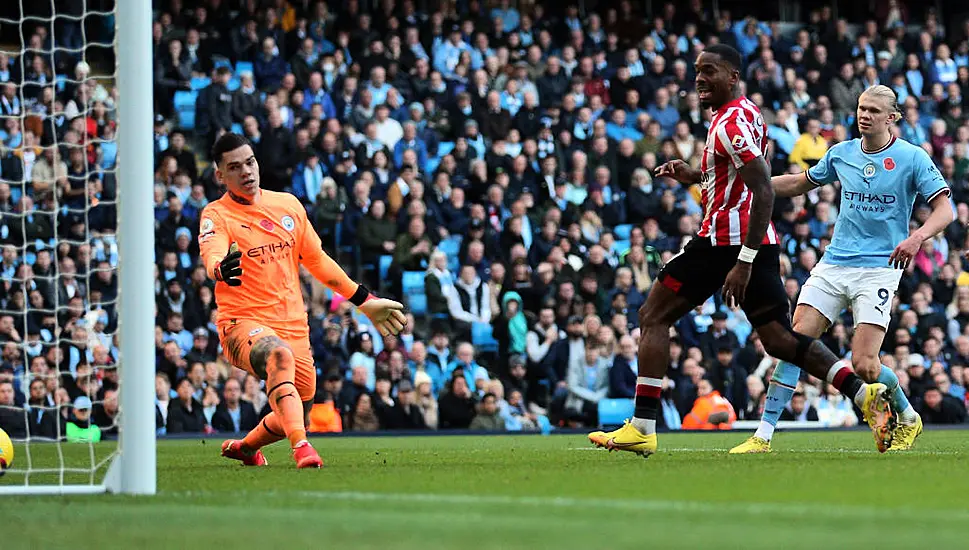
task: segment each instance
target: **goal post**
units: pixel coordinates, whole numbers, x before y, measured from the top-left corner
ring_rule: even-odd
[[[44,205],[38,200],[35,213],[51,216],[54,236],[45,242],[28,242],[27,221],[0,228],[0,236],[7,244],[11,227],[24,232],[17,245],[3,244],[2,249],[15,248],[22,263],[32,264],[45,247],[54,258],[54,268],[38,278],[55,287],[52,303],[36,310],[27,296],[30,288],[18,274],[8,279],[25,299],[17,313],[26,325],[31,311],[57,320],[50,326],[44,349],[70,350],[71,370],[79,362],[101,371],[86,378],[92,380],[112,370],[117,373],[117,407],[112,417],[119,441],[80,445],[65,442],[65,419],[72,410],[72,402],[53,394],[59,391],[64,361],[54,352],[56,368],[43,376],[33,375],[30,364],[16,377],[22,387],[45,379],[53,402],[23,406],[24,426],[30,427],[31,415],[54,415],[56,434],[42,435],[27,430],[25,438],[14,438],[15,461],[0,481],[0,495],[57,495],[111,492],[147,496],[157,492],[155,411],[154,274],[155,263],[153,193],[154,168],[152,58],[152,0],[109,0],[85,2],[83,13],[58,13],[55,0],[21,0],[12,3],[20,18],[6,19],[9,9],[0,9],[0,36],[4,28],[20,35],[20,52],[14,51],[19,77],[17,100],[21,108],[16,114],[0,111],[0,122],[17,119],[16,127],[23,129],[22,156],[36,161],[51,150],[85,151],[82,175],[73,175],[73,182],[83,181],[83,204],[71,206],[57,191],[59,180],[44,193]],[[91,91],[110,81],[118,89],[115,136],[109,140],[82,131],[82,142],[62,142],[55,136],[51,144],[47,124],[70,109],[56,110],[57,101],[42,101],[38,110],[25,96],[25,88],[43,89],[66,85],[83,89],[92,81]],[[65,302],[57,287],[65,273],[57,264],[62,244],[79,256],[82,246],[93,259],[96,241],[102,256],[111,258],[110,269],[97,268],[93,260],[78,279],[83,285],[83,311],[76,325],[93,332],[95,323],[102,327],[98,336],[111,342],[114,335],[103,328],[107,321],[94,321],[108,308],[116,318],[117,340],[114,360],[103,363],[89,360],[91,347],[71,348],[78,343],[78,331],[61,330],[62,314],[76,307],[77,294],[68,294],[74,301]],[[99,203],[113,206],[118,217],[115,232],[92,233],[90,212]],[[91,281],[104,270],[117,275],[116,298],[94,301],[90,296]],[[88,63],[88,49],[114,50],[114,66],[105,66],[96,76]],[[88,151],[116,143],[111,169],[89,160]],[[0,173],[0,184],[6,184],[20,196],[29,196],[29,170],[18,181]],[[99,201],[91,187],[110,175],[116,182],[113,198]],[[74,114],[68,116],[89,117],[96,95],[78,94]],[[51,60],[48,73],[38,78],[25,60],[36,56]],[[26,330],[17,346],[25,364],[37,355],[27,353],[29,346]],[[47,45],[39,46],[30,33],[38,26],[48,30]],[[87,36],[90,19],[101,23],[100,36]],[[64,227],[63,216],[82,230],[80,234]],[[81,396],[90,395],[96,406],[108,407],[86,388]],[[42,3],[48,14],[44,18],[31,12]],[[80,60],[92,74],[74,73]],[[48,141],[27,141],[48,131]],[[68,38],[57,39],[62,28],[73,34]],[[56,63],[64,55],[73,60],[68,65]],[[60,159],[48,160],[55,174]],[[5,300],[1,316],[12,314]],[[0,160],[5,156],[4,143],[0,140]],[[25,221],[30,212],[18,213]]]
[[[156,490],[156,464],[154,366],[154,280],[153,143],[153,106],[151,28],[151,0],[116,0],[116,64],[120,96],[119,115],[119,226],[119,297],[121,333],[120,408],[120,470],[116,480],[110,470],[106,483],[109,491],[129,494],[154,494]]]

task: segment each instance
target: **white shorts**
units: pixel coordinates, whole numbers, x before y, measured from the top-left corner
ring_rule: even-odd
[[[845,308],[851,307],[855,325],[866,323],[876,325],[887,329],[891,319],[892,300],[897,290],[903,270],[886,267],[850,267],[819,263],[815,267],[801,290],[798,300],[798,305],[807,304],[823,314],[833,324]]]

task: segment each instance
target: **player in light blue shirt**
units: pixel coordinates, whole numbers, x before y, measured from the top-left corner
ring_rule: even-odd
[[[903,392],[893,371],[881,364],[879,353],[891,316],[892,301],[904,269],[911,263],[925,240],[931,239],[946,228],[954,217],[946,182],[928,154],[920,148],[893,136],[891,128],[901,117],[894,92],[883,85],[869,87],[859,98],[857,117],[861,138],[840,143],[830,148],[819,162],[804,173],[773,177],[772,181],[777,197],[798,196],[818,186],[841,182],[841,202],[832,240],[802,289],[794,315],[794,331],[818,339],[847,307],[851,307],[855,325],[851,353],[852,367],[863,380],[885,384],[897,422],[890,450],[908,450],[922,431],[922,422]],[[779,416],[794,392],[800,375],[800,368],[780,361],[771,379],[760,426],[754,435],[730,451],[734,454],[771,452],[770,442]],[[923,226],[909,233],[909,223],[917,195],[922,195],[933,211]]]

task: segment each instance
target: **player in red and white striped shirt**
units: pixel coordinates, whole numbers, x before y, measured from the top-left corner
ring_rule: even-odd
[[[658,168],[657,176],[669,176],[685,184],[701,184],[704,219],[698,235],[664,267],[639,314],[641,332],[634,418],[617,431],[589,433],[589,439],[598,446],[650,456],[657,448],[655,429],[662,380],[669,364],[669,329],[673,323],[722,288],[725,303],[741,305],[769,355],[796,364],[818,378],[826,379],[851,399],[869,416],[875,417],[872,427],[881,450],[890,444],[893,415],[881,384],[866,384],[818,340],[794,332],[791,327],[789,303],[780,275],[778,237],[770,222],[774,198],[767,155],[766,128],[760,112],[752,102],[739,93],[741,56],[734,48],[719,44],[706,48],[696,60],[696,87],[701,103],[714,111],[699,171],[676,159]],[[746,295],[748,284],[756,291]]]
[[[767,129],[758,107],[745,97],[739,97],[718,109],[712,120],[701,161],[700,169],[702,192],[701,202],[704,208],[704,216],[698,236],[710,239],[715,246],[742,245],[745,241],[754,196],[745,184],[739,172],[743,167],[757,158],[766,156],[768,143],[766,136]],[[773,225],[769,223],[765,238],[760,244],[780,244]]]

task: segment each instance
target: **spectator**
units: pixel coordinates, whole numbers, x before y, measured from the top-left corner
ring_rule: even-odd
[[[789,404],[782,412],[780,419],[783,420],[801,422],[815,422],[819,421],[818,412],[813,405],[806,402],[806,398],[804,394],[800,392],[795,392]]]
[[[10,380],[0,379],[0,429],[4,430],[11,438],[23,438],[27,437],[27,427],[24,412],[20,407],[16,405],[16,396],[13,383]]]
[[[802,170],[806,170],[818,162],[824,155],[828,148],[828,143],[820,135],[821,128],[819,120],[811,119],[807,123],[807,131],[797,139],[791,152],[789,158],[790,162],[799,165]]]
[[[619,342],[620,352],[615,358],[609,372],[609,398],[635,398],[635,387],[638,370],[637,351],[636,343],[630,335],[624,335]]]
[[[187,433],[201,433],[210,428],[205,419],[202,405],[193,395],[195,388],[189,378],[180,378],[175,386],[177,395],[177,399],[170,401],[168,411],[166,428],[168,434]]]
[[[447,255],[440,250],[435,250],[430,257],[427,273],[424,278],[424,287],[427,298],[428,313],[434,316],[443,316],[446,323],[449,313],[449,302],[455,293],[454,276],[447,267],[448,261]]]
[[[255,427],[258,421],[258,417],[255,409],[252,404],[241,399],[242,395],[241,383],[236,378],[231,378],[226,381],[223,391],[223,398],[216,410],[212,422],[212,427],[219,432],[246,433]]]
[[[598,425],[598,402],[608,394],[609,388],[609,364],[600,354],[600,349],[591,343],[586,343],[583,357],[570,358],[568,370],[568,396],[564,405],[566,418],[578,420],[583,424],[589,426]]]
[[[371,396],[366,393],[360,393],[354,403],[353,410],[349,418],[348,424],[350,431],[365,432],[370,432],[377,431],[380,426],[378,418],[373,408]]]
[[[737,417],[731,404],[716,391],[709,380],[701,379],[697,385],[697,397],[692,409],[683,420],[682,429],[705,430],[730,429]]]
[[[73,412],[66,424],[66,438],[68,442],[75,443],[95,443],[101,441],[101,433],[100,428],[91,421],[92,402],[87,396],[80,396],[73,402]]]
[[[268,36],[262,39],[261,48],[261,54],[254,59],[253,69],[256,82],[261,89],[269,91],[275,90],[280,84],[287,71],[287,63],[282,57],[276,42],[272,37]]]
[[[505,420],[499,414],[496,395],[492,393],[486,393],[477,408],[477,413],[472,420],[469,429],[475,431],[501,432],[506,430]]]
[[[343,431],[343,425],[339,407],[334,400],[334,395],[330,392],[324,390],[318,392],[309,415],[309,421],[308,428],[310,432],[317,433],[339,433]]]
[[[851,427],[858,424],[858,418],[855,414],[853,404],[838,392],[837,389],[830,385],[825,385],[822,397],[818,403],[816,412],[818,419],[824,427]],[[787,412],[786,408],[782,415]]]
[[[927,424],[960,424],[966,422],[967,416],[965,405],[954,398],[943,393],[938,387],[932,385],[925,388],[919,412],[921,416]]]
[[[449,381],[445,392],[439,400],[439,428],[444,429],[468,429],[475,414],[475,403],[463,372],[460,376],[456,374]]]

